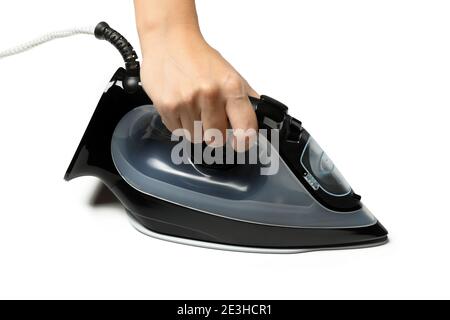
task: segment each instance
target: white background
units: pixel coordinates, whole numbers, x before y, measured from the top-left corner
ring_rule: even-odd
[[[87,177],[66,183],[63,176],[105,85],[121,62],[120,56],[110,45],[85,36],[56,41],[21,55],[0,61],[0,173],[0,298],[247,298],[251,299],[308,298],[449,298],[450,275],[449,145],[450,67],[450,3],[446,1],[381,0],[377,1],[320,1],[202,0],[197,3],[202,27],[206,38],[237,68],[260,93],[268,94],[288,104],[293,115],[299,118],[334,160],[370,209],[389,230],[391,241],[388,245],[372,249],[310,253],[298,255],[265,255],[224,252],[182,246],[148,238],[133,230],[119,206],[94,206],[89,204],[98,185],[97,179]],[[0,48],[6,48],[49,31],[92,24],[105,19],[138,47],[132,1],[43,0],[37,1],[2,0],[0,6]]]

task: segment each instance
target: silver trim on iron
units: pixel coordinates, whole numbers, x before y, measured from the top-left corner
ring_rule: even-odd
[[[383,242],[371,244],[341,247],[325,248],[303,249],[281,249],[265,248],[249,247],[228,245],[209,242],[188,239],[165,235],[150,230],[141,225],[131,214],[127,212],[127,215],[131,224],[136,230],[145,235],[156,239],[179,244],[203,248],[226,251],[246,253],[271,254],[292,254],[330,250],[358,249],[374,247],[380,246],[386,244],[389,240],[387,239]]]

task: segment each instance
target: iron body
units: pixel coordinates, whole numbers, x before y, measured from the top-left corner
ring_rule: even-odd
[[[191,164],[175,165],[168,162],[167,152],[173,144],[155,114],[150,100],[141,87],[133,93],[125,91],[122,84],[127,72],[121,68],[115,74],[108,85],[91,119],[65,175],[66,180],[84,176],[94,176],[99,178],[121,202],[135,227],[143,233],[160,239],[193,245],[220,249],[253,252],[274,252],[287,253],[329,249],[357,248],[380,245],[387,241],[387,231],[361,202],[361,197],[351,189],[326,155],[298,120],[289,116],[287,107],[266,95],[259,99],[250,98],[257,114],[260,128],[278,129],[281,137],[278,151],[281,162],[280,173],[272,177],[263,177],[257,174],[254,166],[239,165],[229,168],[204,167]]]

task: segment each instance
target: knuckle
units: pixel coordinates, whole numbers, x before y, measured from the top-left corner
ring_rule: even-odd
[[[160,108],[166,112],[171,113],[175,112],[179,110],[180,105],[179,101],[178,101],[174,99],[169,99],[165,98],[167,99],[162,99],[158,104]]]
[[[227,93],[232,94],[241,94],[243,91],[243,83],[241,78],[237,75],[232,75],[225,81],[224,88]]]
[[[195,92],[190,92],[184,95],[183,96],[179,104],[182,105],[183,105],[189,108],[194,106],[195,100]]]
[[[217,97],[219,93],[219,86],[213,83],[205,83],[201,85],[199,90],[199,94],[207,98],[213,98]]]

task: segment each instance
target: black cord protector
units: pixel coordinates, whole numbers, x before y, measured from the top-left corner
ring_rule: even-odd
[[[101,22],[96,26],[94,34],[96,38],[101,40],[105,40],[109,42],[119,51],[122,56],[125,63],[126,73],[127,74],[123,82],[123,87],[127,92],[132,93],[136,92],[139,86],[140,78],[140,66],[137,55],[131,44],[118,32],[110,27],[106,22]]]

